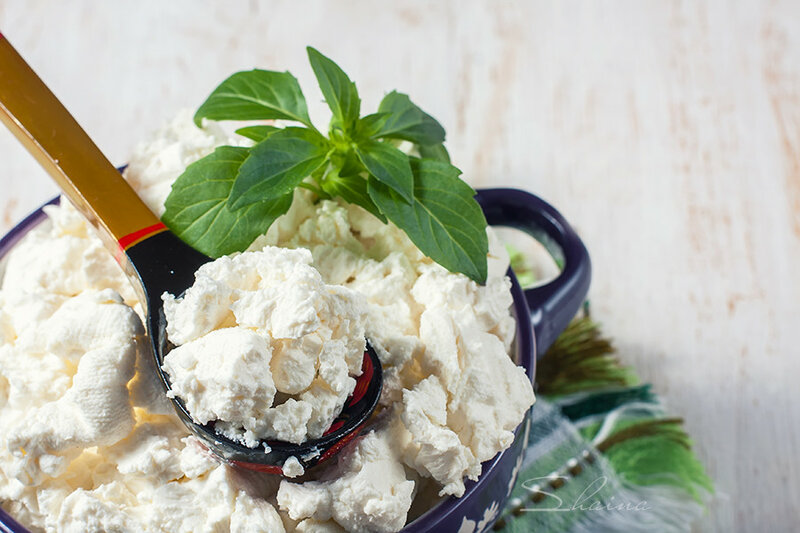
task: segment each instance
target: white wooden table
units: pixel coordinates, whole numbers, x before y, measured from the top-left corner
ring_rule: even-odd
[[[591,294],[595,316],[615,338],[622,357],[665,397],[674,413],[683,416],[720,493],[698,531],[788,531],[800,524],[800,346],[800,5],[796,2],[527,1],[279,2],[144,1],[126,2],[0,0],[0,27],[74,114],[113,162],[124,162],[133,145],[182,107],[196,107],[217,83],[234,70],[258,67],[290,70],[298,76],[317,116],[322,107],[303,48],[311,44],[333,57],[357,81],[366,109],[373,109],[386,90],[401,89],[446,126],[452,158],[475,186],[504,185],[529,189],[554,203],[581,232],[593,256],[595,272]],[[56,191],[54,185],[4,129],[0,133],[0,228],[4,231]]]

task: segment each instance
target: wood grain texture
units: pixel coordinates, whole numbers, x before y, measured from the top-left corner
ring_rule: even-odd
[[[365,109],[373,109],[386,90],[402,89],[446,126],[452,158],[475,186],[504,185],[529,189],[554,203],[582,233],[594,259],[595,275],[591,295],[595,314],[629,363],[666,398],[673,412],[683,417],[720,492],[709,514],[697,527],[698,531],[790,531],[800,524],[800,386],[800,350],[795,336],[800,319],[800,119],[800,5],[796,2],[515,1],[291,2],[140,1],[135,3],[74,1],[0,0],[0,27],[114,162],[123,162],[134,144],[181,107],[196,107],[219,81],[236,69],[259,67],[292,70],[306,89],[313,118],[326,118],[305,59],[304,45],[313,45],[336,59],[358,83]],[[4,230],[54,193],[56,188],[7,132],[0,130],[0,227]]]

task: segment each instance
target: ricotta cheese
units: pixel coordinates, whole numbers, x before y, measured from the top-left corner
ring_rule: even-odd
[[[490,232],[489,278],[483,287],[448,271],[423,256],[403,232],[355,206],[332,201],[315,202],[309,191],[297,190],[292,208],[245,252],[215,261],[198,270],[194,286],[183,295],[165,295],[169,337],[177,346],[163,363],[176,393],[199,421],[212,419],[228,435],[249,444],[266,437],[298,442],[324,431],[341,408],[360,369],[365,337],[375,347],[385,371],[380,414],[371,428],[332,460],[306,473],[292,458],[283,466],[290,479],[231,469],[215,460],[179,421],[156,379],[153,358],[146,352],[136,294],[92,230],[67,202],[46,209],[49,220],[29,233],[7,257],[0,295],[0,505],[34,531],[270,531],[397,531],[403,527],[415,495],[431,484],[443,495],[463,495],[465,480],[479,477],[482,463],[506,447],[534,398],[529,380],[508,356],[515,337],[505,251]],[[155,212],[160,214],[171,184],[186,166],[221,144],[236,144],[213,122],[197,129],[186,111],[137,148],[124,175]]]
[[[356,532],[390,532],[400,530],[404,525],[407,512],[410,507],[415,484],[407,478],[397,450],[392,446],[390,433],[386,431],[374,431],[369,433],[339,459],[338,465],[325,475],[325,480],[297,483],[282,481],[277,496],[281,509],[285,509],[291,518],[295,520],[310,518],[320,523],[333,519],[347,531]]]
[[[168,338],[178,346],[165,356],[163,367],[173,384],[169,394],[182,398],[195,421],[202,424],[217,420],[216,430],[250,447],[258,446],[259,440],[275,439],[298,444],[322,436],[338,415],[355,386],[355,376],[360,375],[365,343],[365,304],[361,295],[344,287],[326,284],[313,266],[311,253],[304,248],[290,249],[267,246],[261,250],[224,257],[202,266],[197,272],[195,283],[181,299],[165,293],[164,299]]]

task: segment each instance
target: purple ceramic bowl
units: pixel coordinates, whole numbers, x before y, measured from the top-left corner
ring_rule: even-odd
[[[485,189],[479,191],[477,197],[490,225],[512,227],[537,235],[545,234],[549,240],[560,247],[564,258],[564,268],[558,277],[544,286],[523,290],[510,270],[509,274],[512,282],[513,312],[517,320],[514,360],[524,367],[530,379],[534,380],[536,355],[544,353],[577,312],[587,293],[591,276],[591,263],[585,247],[566,221],[554,208],[539,198],[526,192],[514,189]],[[451,497],[444,499],[405,527],[402,532],[441,531],[445,532],[476,533],[486,531],[493,525],[503,508],[514,485],[527,443],[530,418],[529,413],[515,431],[515,439],[510,447],[482,465],[482,472],[477,482],[467,481],[464,495],[460,498]],[[40,207],[21,222],[0,240],[0,260],[34,227],[47,217]],[[26,529],[0,508],[0,533],[29,533]],[[44,205],[58,203],[57,197]]]

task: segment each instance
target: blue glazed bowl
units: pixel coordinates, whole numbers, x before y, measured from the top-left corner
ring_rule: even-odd
[[[565,265],[559,276],[548,284],[523,291],[511,269],[509,273],[512,282],[513,310],[517,323],[514,358],[524,368],[533,382],[537,354],[543,354],[577,312],[587,293],[591,276],[591,264],[586,248],[564,218],[551,206],[539,198],[526,192],[514,189],[485,189],[478,191],[477,198],[490,225],[513,227],[531,234],[544,234],[562,249]],[[530,423],[530,412],[515,431],[515,439],[510,447],[482,465],[482,473],[477,481],[468,481],[462,498],[447,497],[409,524],[401,531],[415,533],[429,531],[468,533],[480,533],[489,530],[503,509],[514,485],[525,451]],[[0,260],[34,227],[47,217],[40,207],[21,222],[0,240]],[[0,533],[29,533],[25,528],[0,508]],[[57,197],[44,205],[58,203]]]

